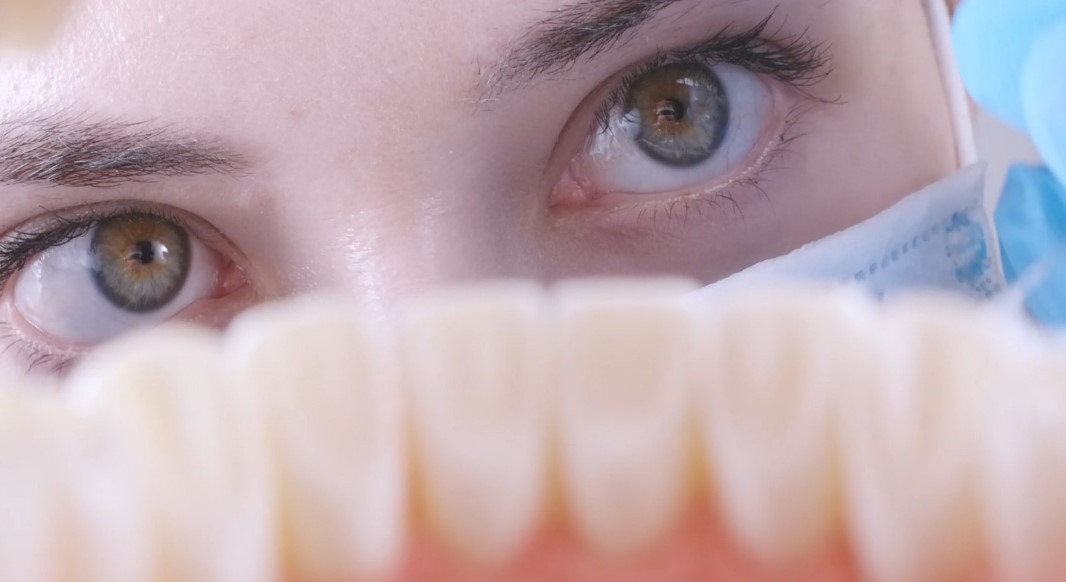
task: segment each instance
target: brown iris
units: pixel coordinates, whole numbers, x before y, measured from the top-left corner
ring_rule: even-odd
[[[116,306],[132,312],[150,312],[166,306],[181,290],[188,276],[191,259],[191,250],[187,232],[175,223],[159,217],[142,214],[133,214],[106,219],[98,225],[92,237],[91,247],[95,279],[98,289]]]
[[[626,97],[625,118],[631,136],[646,154],[663,163],[674,166],[693,166],[708,160],[722,146],[728,127],[730,107],[720,80],[712,70],[700,64],[673,64],[657,68],[643,75],[633,82]]]

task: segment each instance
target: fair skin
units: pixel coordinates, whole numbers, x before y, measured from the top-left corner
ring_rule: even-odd
[[[432,3],[389,0],[289,2],[281,0],[91,0],[79,4],[57,44],[42,54],[4,55],[0,63],[0,242],[93,214],[175,215],[205,250],[194,255],[192,270],[208,282],[201,292],[178,295],[184,305],[137,314],[135,328],[173,317],[220,324],[252,302],[313,290],[343,290],[383,309],[395,298],[440,283],[507,276],[549,280],[588,275],[682,275],[709,283],[865,219],[958,167],[946,103],[920,2],[890,0],[696,0],[628,2],[621,0],[456,0]],[[682,71],[711,71],[725,91],[730,117],[713,154],[681,169],[651,160],[622,133],[596,143],[598,111],[631,71],[657,56],[750,32],[752,37],[732,63],[670,55],[630,77],[682,62]],[[57,368],[113,331],[71,335],[98,324],[68,325],[79,314],[79,299],[99,292],[92,285],[64,290],[65,312],[56,306],[56,284],[41,278],[51,300],[17,295],[34,261],[24,257],[7,268],[0,298],[0,350],[17,341],[7,357]],[[584,18],[602,26],[649,18],[571,63],[546,63],[547,48],[589,48],[563,24]],[[113,146],[104,152],[84,136],[87,124]],[[207,153],[209,164],[165,164]],[[164,153],[137,157],[130,165],[120,163],[131,150]],[[752,62],[752,51],[770,55],[779,66]],[[39,168],[42,150],[53,154],[51,168]],[[162,167],[131,169],[149,159]],[[141,148],[149,136],[163,143]],[[526,69],[540,62],[540,75]]]

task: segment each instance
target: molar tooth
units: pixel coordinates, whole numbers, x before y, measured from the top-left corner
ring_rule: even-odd
[[[978,548],[975,488],[977,447],[983,410],[982,396],[986,387],[1009,386],[999,374],[1001,344],[993,335],[994,328],[981,325],[978,311],[944,299],[915,298],[888,311],[878,330],[880,356],[867,372],[867,382],[853,386],[842,398],[840,423],[848,523],[853,543],[867,577],[876,580],[956,580],[971,574]]]
[[[502,566],[520,551],[540,522],[544,509],[546,470],[545,390],[552,378],[548,363],[542,293],[537,286],[516,283],[441,291],[407,304],[402,316],[402,341],[418,467],[425,486],[421,494],[430,523],[459,551],[488,566]]]
[[[1012,380],[989,394],[989,416],[984,428],[982,472],[979,480],[990,548],[1005,580],[1046,581],[1061,580],[1066,560],[1066,498],[1062,491],[1066,476],[1066,395],[1062,387],[1066,385],[1065,346],[1059,344],[1055,350],[1032,340],[1032,331],[1007,323],[1001,326],[998,346],[1010,352]]]
[[[873,344],[864,334],[862,324],[874,320],[870,302],[855,294],[838,293],[828,302],[824,295],[797,290],[787,295],[759,295],[705,307],[694,346],[700,392],[705,401],[703,431],[717,492],[719,511],[746,548],[767,565],[787,566],[825,549],[838,531],[840,515],[837,463],[835,452],[835,410],[837,394],[864,380],[862,363]]]
[[[694,288],[686,282],[636,281],[630,283],[582,282],[565,284],[557,290],[562,315],[558,337],[561,459],[571,513],[581,534],[598,550],[613,556],[637,551],[664,535],[677,521],[689,498],[693,454],[688,360],[691,313],[677,296]]]
[[[383,574],[396,564],[405,540],[407,497],[406,461],[401,399],[397,383],[393,346],[380,328],[347,303],[308,297],[294,302],[267,306],[245,313],[235,322],[227,338],[227,352],[241,382],[266,401],[268,424],[278,467],[278,484],[287,576],[300,580],[334,580]]]
[[[275,530],[271,509],[274,505],[261,420],[251,398],[227,380],[222,364],[218,335],[194,328],[174,327],[116,342],[97,351],[70,377],[67,387],[73,405],[114,427],[121,441],[130,445],[139,475],[137,481],[145,490],[148,514],[152,520],[156,580],[268,580],[274,578]],[[124,558],[123,551],[99,559]]]

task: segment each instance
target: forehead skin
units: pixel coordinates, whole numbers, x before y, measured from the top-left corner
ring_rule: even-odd
[[[71,111],[94,117],[145,120],[219,136],[245,153],[251,165],[246,176],[222,182],[194,179],[144,188],[70,192],[41,188],[17,188],[0,202],[0,232],[32,216],[44,201],[56,206],[122,197],[163,201],[206,217],[250,256],[252,275],[277,294],[313,287],[339,285],[375,298],[430,281],[504,275],[555,277],[588,272],[626,272],[633,252],[561,231],[544,219],[543,204],[528,203],[551,186],[552,151],[581,100],[618,71],[649,56],[649,48],[669,42],[694,41],[734,20],[750,26],[778,7],[777,21],[788,34],[807,33],[831,46],[835,71],[811,93],[839,104],[813,104],[798,124],[804,136],[788,163],[788,188],[767,176],[772,201],[715,240],[679,237],[660,243],[667,258],[679,255],[670,245],[705,245],[699,266],[661,264],[710,281],[866,218],[955,167],[948,115],[918,0],[858,0],[688,1],[668,10],[657,26],[638,32],[635,42],[553,80],[533,83],[526,89],[478,105],[478,84],[525,27],[568,3],[561,0],[358,0],[89,0],[79,4],[59,44],[41,56],[6,56],[0,63],[0,116],[28,111]]]

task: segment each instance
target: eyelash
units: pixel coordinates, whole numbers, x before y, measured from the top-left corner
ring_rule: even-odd
[[[597,129],[604,132],[609,128],[611,112],[623,103],[634,83],[647,73],[667,65],[692,62],[725,63],[741,66],[755,73],[769,75],[790,86],[802,91],[831,74],[831,63],[825,43],[815,42],[805,33],[780,39],[775,42],[767,41],[767,32],[776,12],[751,28],[738,32],[728,26],[709,39],[690,47],[658,52],[654,57],[625,74],[596,111]]]
[[[14,353],[16,359],[23,359],[26,373],[31,373],[43,367],[47,367],[49,373],[61,375],[67,372],[77,361],[78,354],[72,350],[64,353],[57,353],[38,346],[16,329],[14,325],[8,322],[0,322],[0,344],[6,344],[0,352],[0,362],[4,361],[10,353]]]
[[[633,229],[663,236],[670,236],[695,216],[700,220],[705,219],[704,213],[721,213],[730,211],[743,222],[745,202],[735,189],[741,186],[748,188],[757,196],[767,201],[772,201],[760,184],[760,179],[765,171],[781,158],[793,153],[792,147],[796,141],[800,140],[807,134],[796,131],[796,126],[811,107],[809,103],[795,105],[785,116],[782,127],[772,145],[767,148],[764,154],[750,174],[726,186],[721,186],[713,190],[713,195],[707,192],[679,195],[666,200],[653,199],[643,203],[622,206],[606,211],[603,215],[605,219],[620,216],[623,223],[631,225]]]
[[[32,230],[15,230],[0,239],[0,296],[5,292],[13,277],[19,272],[36,256],[43,252],[61,246],[89,233],[103,221],[124,215],[135,214],[152,217],[171,222],[189,232],[193,232],[188,222],[179,213],[155,206],[130,202],[109,205],[105,211],[92,208],[81,209],[74,217],[61,216],[56,212],[48,210],[48,222]],[[10,322],[0,321],[0,344],[5,344],[0,351],[0,362],[11,353],[24,360],[28,373],[46,366],[51,373],[62,374],[77,361],[80,351],[71,349],[57,352],[52,348],[46,348],[21,332]]]
[[[83,210],[78,216],[72,218],[64,217],[53,211],[48,212],[51,222],[35,230],[15,230],[0,241],[0,294],[4,291],[14,275],[24,268],[31,259],[41,253],[70,242],[90,232],[103,221],[116,217],[135,213],[171,222],[188,231],[190,230],[186,221],[176,213],[159,208],[129,203],[125,203],[101,211],[91,208]]]

